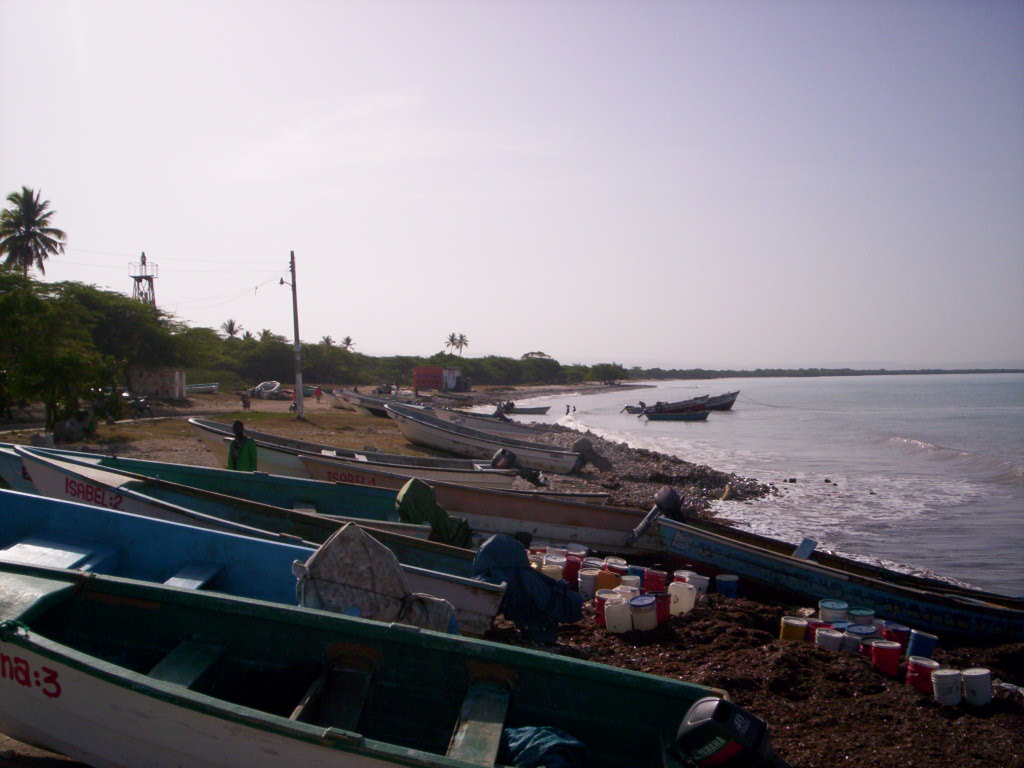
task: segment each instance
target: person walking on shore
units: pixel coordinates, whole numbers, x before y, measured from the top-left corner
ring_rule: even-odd
[[[228,452],[227,468],[231,470],[244,471],[257,471],[257,447],[255,441],[244,434],[244,423],[240,420],[235,420],[232,426],[235,437],[230,444]]]
[[[320,386],[317,386],[314,391],[315,400],[319,404],[322,398],[323,392]]]

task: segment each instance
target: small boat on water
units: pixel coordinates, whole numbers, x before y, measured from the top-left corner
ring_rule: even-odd
[[[39,493],[52,498],[79,502],[154,518],[259,538],[313,546],[321,545],[346,523],[357,522],[397,555],[412,590],[444,599],[455,607],[460,625],[479,635],[486,631],[498,610],[503,590],[472,578],[473,551],[425,540],[430,527],[370,518],[398,515],[392,499],[389,513],[379,512],[388,492],[352,485],[353,500],[370,498],[364,506],[377,508],[362,518],[357,510],[344,517],[302,512],[102,466],[93,461],[49,454],[40,449],[16,448]],[[250,473],[236,473],[240,478],[251,479]]]
[[[424,445],[459,455],[480,458],[492,456],[503,450],[514,454],[517,466],[527,469],[564,474],[573,472],[580,468],[584,462],[582,455],[576,452],[537,442],[490,433],[453,423],[436,417],[416,408],[390,403],[386,408],[406,439],[413,443]]]
[[[417,477],[431,482],[440,480],[484,487],[510,488],[518,474],[514,469],[496,469],[487,461],[391,454],[368,450],[360,451],[293,439],[254,430],[246,429],[246,435],[256,441],[258,448],[258,469],[272,474],[304,478],[309,476],[299,456],[315,456],[323,458],[333,458],[366,466],[368,471],[374,469]],[[222,465],[226,466],[228,446],[234,435],[230,424],[190,417],[189,423]]]
[[[509,414],[534,415],[542,415],[547,414],[551,406],[521,406],[511,405],[502,409],[503,412]]]
[[[643,417],[650,421],[702,421],[707,420],[710,414],[710,410],[693,410],[674,412],[657,412],[649,410],[643,412]]]
[[[709,399],[705,403],[705,407],[710,410],[724,411],[731,410],[739,395],[739,390],[707,398]]]
[[[203,591],[182,589],[83,571],[0,562],[0,656],[3,660],[0,730],[15,739],[105,768],[280,768],[284,766],[351,768],[472,768],[496,765],[500,748],[511,749],[513,729],[556,729],[570,735],[589,756],[591,768],[661,768],[678,764],[671,752],[681,723],[698,700],[725,695],[722,690],[539,651],[410,627]]]
[[[0,560],[75,569],[193,589],[201,589],[287,605],[298,605],[297,588],[302,591],[309,580],[300,580],[295,573],[295,563],[307,564],[318,550],[312,547],[264,540],[11,491],[0,491]],[[328,610],[368,608],[357,615],[378,620],[401,616],[401,622],[443,630],[451,628],[454,610],[449,604],[437,605],[437,598],[414,597],[395,558],[377,542],[369,549],[357,528],[353,527],[334,543],[332,550],[318,552],[318,558],[327,557],[334,568],[339,561],[348,570],[346,599]],[[369,550],[376,562],[362,562],[360,556]],[[417,609],[402,613],[404,605],[417,605]]]
[[[1012,642],[1024,642],[1024,599],[973,589],[942,581],[902,573],[817,550],[815,542],[808,540],[807,545],[794,548],[792,544],[707,520],[672,512],[673,503],[663,501],[661,507],[666,512],[656,519],[663,547],[666,551],[702,568],[701,572],[733,574],[769,589],[807,600],[837,599],[847,602],[849,606],[871,608],[878,618],[896,621],[921,630],[972,639],[997,639]]]

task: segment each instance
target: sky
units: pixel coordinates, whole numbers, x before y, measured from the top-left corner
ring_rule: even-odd
[[[543,352],[566,364],[612,362],[645,368],[886,367],[1024,367],[1024,3],[1019,0],[258,0],[0,0],[0,193],[39,189],[68,237],[66,252],[46,262],[46,281],[78,280],[132,295],[132,265],[147,255],[158,306],[190,325],[218,329],[227,320],[294,339],[289,257],[295,253],[300,336],[304,342],[352,337],[355,351],[374,356],[435,354],[451,333],[466,335],[465,357]]]

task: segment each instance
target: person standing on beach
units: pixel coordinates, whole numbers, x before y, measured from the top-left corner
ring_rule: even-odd
[[[323,392],[320,386],[317,386],[314,391],[315,400],[319,404],[322,398]]]
[[[244,434],[244,423],[240,420],[235,420],[232,426],[235,437],[229,445],[227,467],[230,470],[255,472],[257,468],[257,447],[255,441]]]

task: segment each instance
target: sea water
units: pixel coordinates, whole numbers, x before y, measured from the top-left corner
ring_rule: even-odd
[[[807,536],[825,549],[904,571],[940,577],[1007,594],[1024,595],[1024,374],[964,374],[751,378],[659,382],[648,388],[580,396],[568,394],[531,400],[530,405],[551,404],[547,417],[521,416],[517,419],[556,422],[637,447],[647,448],[775,485],[779,493],[757,502],[716,502],[717,513],[750,530],[797,544]],[[732,411],[712,413],[705,422],[653,422],[622,412],[623,405],[680,400],[704,394],[715,395],[738,389],[741,393]]]

